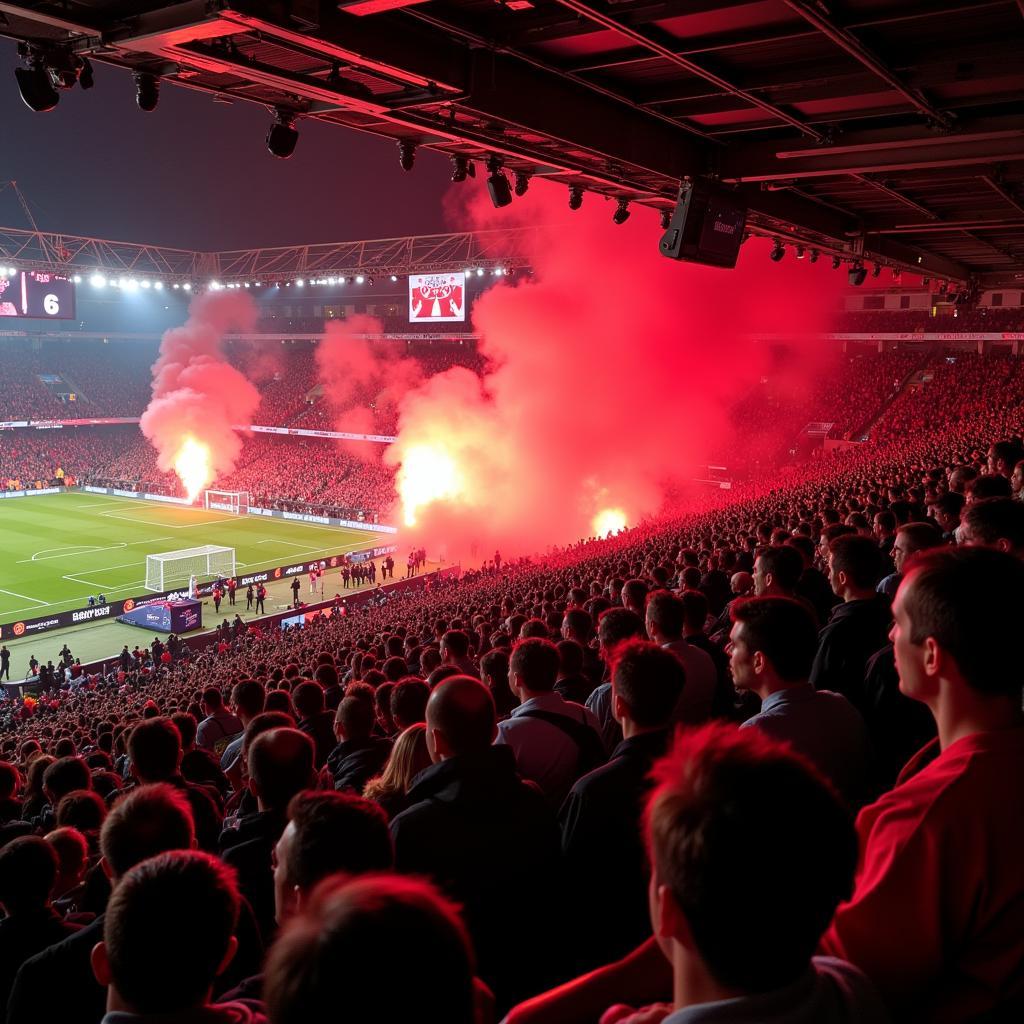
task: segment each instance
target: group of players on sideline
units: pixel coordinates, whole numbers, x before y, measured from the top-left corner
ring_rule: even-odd
[[[988,408],[953,426],[874,449],[843,453],[793,484],[552,554],[540,561],[492,562],[490,571],[282,634],[243,634],[202,653],[124,668],[54,692],[29,715],[10,716],[0,738],[0,1001],[10,1024],[39,1020],[89,1024],[435,1020],[510,1024],[1008,1020],[1024,1012],[1024,694],[1012,638],[1024,612],[1024,502],[1019,501],[1024,446],[1006,409]]]

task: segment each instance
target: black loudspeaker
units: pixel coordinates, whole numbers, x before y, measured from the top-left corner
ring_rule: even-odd
[[[681,191],[679,200],[659,245],[660,252],[668,258],[726,268],[734,267],[743,241],[747,212],[746,206],[731,192],[714,183],[698,178]]]

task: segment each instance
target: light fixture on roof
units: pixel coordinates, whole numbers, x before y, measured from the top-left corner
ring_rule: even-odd
[[[487,162],[488,175],[487,180],[487,188],[493,206],[498,209],[508,206],[512,201],[512,191],[508,180],[502,168],[500,160],[495,156],[491,156]]]
[[[416,143],[406,140],[400,140],[398,144],[400,166],[405,171],[412,171],[415,162],[416,150]]]
[[[833,255],[832,260],[832,269],[835,270],[839,269],[842,263],[841,258],[837,255]]]
[[[451,182],[461,183],[465,181],[470,172],[470,161],[466,156],[454,155],[452,158],[452,169]]]
[[[881,271],[881,265],[876,262],[873,266],[871,274],[872,278],[879,278]]]
[[[774,262],[779,262],[784,258],[786,249],[785,246],[780,239],[775,239],[774,244],[769,254],[769,258]]]
[[[357,275],[355,278],[355,283],[361,285],[365,282],[365,277],[362,275]]]
[[[811,249],[809,256],[809,262],[812,264],[816,263],[820,258],[820,254],[819,250],[815,249]]]
[[[278,106],[274,112],[274,119],[268,131],[266,138],[266,145],[271,154],[281,159],[291,158],[296,146],[299,132],[295,126],[295,115],[293,111]]]
[[[393,274],[391,275],[390,276],[390,281],[394,283],[398,281],[398,279],[397,275]]]
[[[806,256],[806,251],[804,246],[799,245],[795,247],[794,255],[796,259],[803,260]]]
[[[616,209],[613,214],[612,219],[616,225],[622,225],[630,218],[629,204],[629,200],[625,198],[619,198],[616,205]]]
[[[578,185],[571,185],[569,188],[569,196],[568,203],[570,210],[577,211],[581,208],[583,201],[584,191],[582,187]]]
[[[867,268],[858,263],[851,266],[848,271],[848,282],[851,286],[860,287],[864,282],[867,275]]]
[[[514,196],[521,197],[525,196],[528,190],[531,176],[527,173],[522,171],[516,171],[514,174]]]
[[[136,71],[133,76],[136,87],[136,101],[139,108],[145,112],[150,112],[156,109],[159,99],[159,78],[151,73],[140,71]]]

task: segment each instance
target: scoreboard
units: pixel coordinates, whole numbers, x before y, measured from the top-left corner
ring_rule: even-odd
[[[75,285],[68,276],[47,272],[29,271],[19,271],[9,275],[6,270],[0,267],[0,317],[47,319],[75,319]]]

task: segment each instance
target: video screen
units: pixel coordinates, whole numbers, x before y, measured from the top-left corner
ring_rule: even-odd
[[[47,319],[75,319],[75,285],[69,277],[48,272],[32,271],[19,271],[10,275],[5,268],[0,268],[0,317]]]

